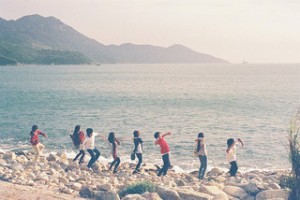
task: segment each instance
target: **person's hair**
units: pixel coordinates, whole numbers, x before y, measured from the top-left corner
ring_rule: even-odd
[[[33,135],[36,130],[38,130],[38,126],[37,125],[33,125],[32,128],[31,132],[30,133],[31,136],[33,136]]]
[[[227,141],[227,146],[229,147],[234,143],[234,139],[233,138],[229,138]]]
[[[81,125],[76,125],[74,129],[73,135],[75,135],[79,133],[81,127],[79,126]]]
[[[115,144],[115,133],[114,132],[110,132],[108,137],[108,141],[113,144]]]
[[[157,139],[159,137],[160,133],[161,132],[157,132],[154,134],[154,138]]]
[[[198,138],[204,138],[204,135],[201,131],[198,135],[197,146],[197,151],[198,153],[201,149],[201,140],[203,140]]]
[[[134,137],[139,137],[140,133],[140,131],[136,130],[133,132]]]
[[[88,137],[90,137],[92,135],[93,131],[93,129],[91,128],[87,128],[86,131]]]

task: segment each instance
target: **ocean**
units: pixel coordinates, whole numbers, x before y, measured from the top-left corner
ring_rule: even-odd
[[[116,136],[124,139],[119,149],[121,160],[129,160],[130,154],[133,148],[132,134],[134,130],[140,130],[144,141],[144,162],[162,164],[159,147],[154,145],[154,139],[153,134],[158,131],[163,132],[171,131],[173,135],[165,137],[171,149],[171,163],[181,170],[188,171],[199,167],[199,159],[193,156],[194,142],[199,132],[204,132],[208,153],[208,167],[229,168],[225,158],[226,142],[228,138],[241,138],[246,145],[242,148],[238,148],[237,154],[240,170],[261,169],[282,169],[290,167],[288,153],[288,131],[290,120],[300,107],[300,64],[146,64],[117,64],[98,66],[89,65],[75,66],[0,66],[0,122],[1,132],[0,149],[5,150],[32,150],[29,141],[29,134],[32,125],[37,124],[41,130],[48,134],[48,138],[40,137],[41,142],[46,145],[45,153],[65,151],[70,155],[75,155],[69,135],[77,124],[81,125],[82,129],[91,128],[107,137],[109,132],[114,131]],[[102,160],[111,160],[110,153],[110,148],[107,143],[100,138],[96,138],[96,146],[101,152]]]

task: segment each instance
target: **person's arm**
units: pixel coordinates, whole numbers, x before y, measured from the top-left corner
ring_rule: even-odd
[[[244,148],[244,143],[243,142],[240,138],[236,139],[239,141],[237,142],[240,142]]]
[[[38,133],[38,134],[42,135],[46,138],[47,138],[47,134],[46,134],[39,130]]]
[[[115,139],[115,140],[118,146],[119,144],[120,146],[120,140],[116,138]]]
[[[168,132],[162,135],[162,137],[164,137],[168,135],[171,135],[171,132]]]

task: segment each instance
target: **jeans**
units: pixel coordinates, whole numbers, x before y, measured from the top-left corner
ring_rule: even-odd
[[[76,161],[80,156],[79,162],[80,163],[78,164],[83,163],[85,155],[85,154],[84,150],[79,150],[79,152],[73,160],[74,161]]]
[[[136,153],[137,159],[138,157],[138,162],[136,166],[135,170],[139,170],[140,167],[142,163],[142,153]]]
[[[170,166],[170,162],[169,155],[168,153],[166,154],[165,154],[162,156],[163,162],[164,163],[163,168],[162,167],[158,173],[158,176],[161,176],[162,173],[164,176],[166,175],[168,170]]]
[[[230,171],[229,171],[231,176],[235,176],[237,172],[238,168],[237,162],[236,161],[232,161],[231,163],[230,161],[231,168],[230,166]]]
[[[120,163],[121,162],[119,157],[116,157],[112,163],[111,164],[109,169],[110,171],[115,164],[115,166],[113,171],[115,174]]]
[[[207,165],[207,156],[205,155],[201,156],[203,155],[200,155],[198,156],[200,161],[200,165],[198,177],[199,179],[203,179],[206,171]]]
[[[100,156],[100,153],[98,149],[94,148],[95,149],[87,149],[87,150],[89,153],[91,157],[91,158],[87,166],[89,168],[93,167],[92,166],[97,160]]]

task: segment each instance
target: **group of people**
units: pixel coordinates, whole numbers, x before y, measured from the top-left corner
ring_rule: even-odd
[[[118,147],[120,144],[120,139],[116,138],[114,132],[110,132],[107,139],[98,133],[94,132],[92,128],[86,128],[86,138],[84,133],[81,129],[80,125],[76,125],[74,130],[72,134],[70,134],[74,147],[79,151],[73,160],[76,161],[79,159],[79,164],[84,163],[85,149],[90,155],[90,159],[87,165],[88,168],[91,168],[100,156],[100,152],[95,146],[95,137],[98,136],[110,144],[113,161],[110,165],[109,170],[113,169],[113,173],[116,173],[119,166],[121,162],[121,160],[118,154]],[[171,131],[163,134],[161,132],[157,132],[153,134],[155,139],[155,145],[160,145],[160,152],[162,156],[163,163],[163,167],[158,169],[157,176],[165,176],[167,172],[171,165],[170,160],[170,150],[169,146],[164,138],[169,135],[171,135]],[[196,143],[194,151],[195,156],[199,157],[200,165],[198,176],[199,179],[203,179],[207,168],[207,151],[203,133],[201,131],[195,141]],[[230,168],[229,172],[231,176],[235,176],[237,172],[238,168],[236,157],[236,144],[239,143],[245,146],[241,139],[237,139],[236,142],[233,138],[229,138],[227,141],[226,160],[230,163]],[[143,142],[140,131],[137,130],[133,132],[133,148],[131,158],[133,161],[137,156],[138,162],[132,174],[138,173],[140,169],[143,159]],[[39,130],[37,125],[33,125],[30,134],[31,137],[30,142],[35,153],[34,161],[36,162],[40,154],[44,147],[39,141],[38,135],[48,136],[46,134]]]

